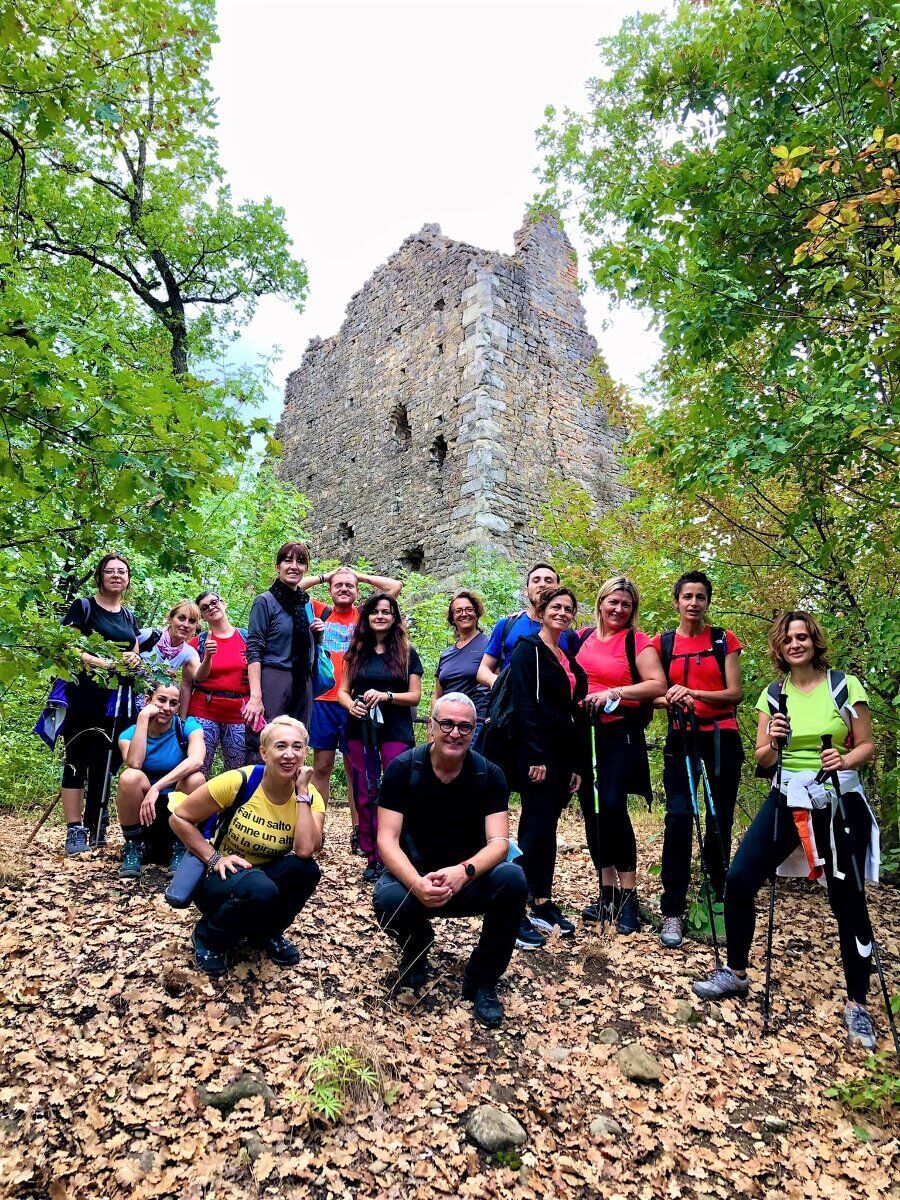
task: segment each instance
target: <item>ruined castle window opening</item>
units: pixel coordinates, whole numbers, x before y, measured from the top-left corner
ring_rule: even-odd
[[[430,448],[430,459],[432,464],[436,466],[438,470],[442,470],[447,454],[448,446],[446,440],[441,433],[434,440]]]
[[[393,334],[396,336],[401,334],[402,332],[403,325],[401,324],[393,329]]]
[[[442,356],[444,348],[443,342],[439,342],[437,345],[437,354]]]
[[[443,311],[445,305],[445,301],[443,298],[439,298],[434,305],[434,311]]]
[[[400,451],[408,449],[411,443],[412,432],[406,405],[399,402],[391,412],[390,419],[392,435]]]
[[[405,569],[416,572],[420,571],[423,565],[425,556],[423,548],[420,544],[409,548],[401,554],[400,559],[401,564]]]
[[[346,521],[342,521],[339,526],[339,535],[342,541],[346,542],[352,540],[354,536],[354,530],[352,525]]]

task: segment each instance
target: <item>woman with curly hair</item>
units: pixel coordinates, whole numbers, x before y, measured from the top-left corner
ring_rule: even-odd
[[[874,756],[872,725],[865,689],[856,677],[830,668],[824,634],[818,622],[805,611],[790,611],[777,618],[768,632],[768,650],[779,679],[760,694],[755,756],[761,774],[775,774],[774,786],[745,834],[727,874],[725,889],[726,964],[692,987],[697,996],[711,1000],[746,996],[750,988],[747,972],[755,925],[755,896],[774,870],[781,875],[803,875],[824,885],[837,925],[847,996],[843,1016],[850,1040],[871,1051],[877,1045],[874,1025],[865,1003],[873,961],[873,937],[865,896],[865,879],[878,880],[878,829],[859,776],[859,769]],[[781,771],[775,770],[781,754]]]
[[[472,700],[476,710],[476,728],[471,749],[479,750],[487,713],[490,691],[487,686],[478,682],[477,674],[488,643],[488,636],[480,630],[479,623],[484,615],[484,605],[479,596],[471,590],[463,589],[454,593],[448,605],[447,622],[457,635],[455,642],[441,653],[436,670],[433,697],[433,705],[444,695],[452,692],[464,694]]]
[[[376,880],[381,868],[377,850],[377,792],[383,770],[398,755],[415,744],[411,711],[420,702],[423,667],[417,651],[410,643],[396,598],[376,591],[361,605],[350,645],[345,654],[343,674],[337,700],[348,711],[347,744],[360,827],[360,848],[368,863],[363,877],[368,883]]]

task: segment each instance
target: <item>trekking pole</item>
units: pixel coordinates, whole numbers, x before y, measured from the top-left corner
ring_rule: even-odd
[[[837,807],[850,848],[850,856],[855,880],[861,896],[865,903],[865,885],[850,839],[850,830],[843,795],[840,787],[838,771],[826,772],[833,786],[837,803]],[[893,1040],[896,1057],[900,1060],[900,1039],[891,1006],[890,996],[887,987],[876,938],[872,928],[870,934],[872,959],[876,968]],[[832,749],[832,735],[824,734],[822,738],[822,750]],[[861,944],[856,938],[857,947]]]
[[[120,681],[117,688],[113,716],[112,733],[101,792],[95,836],[95,841],[99,842],[104,815],[108,815],[109,803],[108,789],[110,781],[112,760],[116,739],[116,729],[119,716],[124,685]]]
[[[726,860],[725,850],[713,794],[709,780],[705,762],[700,751],[699,738],[699,728],[696,715],[692,709],[687,709],[687,716],[690,734],[707,804],[718,844],[723,868],[723,876],[727,871],[729,864]]]
[[[771,1014],[770,1000],[773,947],[774,919],[776,888],[777,864],[773,864],[770,884],[765,979],[763,1006],[763,1017],[764,1029],[768,1031]],[[777,846],[781,803],[781,787],[783,767],[783,754],[785,741],[779,737],[778,742],[775,782],[775,792],[776,804],[773,833],[773,847]],[[787,716],[787,697],[782,687],[778,700],[778,710],[781,715]]]
[[[681,705],[673,705],[672,718],[673,727],[679,731],[685,758],[685,762],[698,845],[698,850],[704,887],[710,918],[712,945],[714,952],[716,970],[721,969],[721,959],[713,909],[712,892],[703,849],[703,833],[700,818],[696,784],[687,737],[687,720]]]
[[[593,799],[597,858],[600,859],[600,847],[601,843],[600,830],[599,789],[600,756],[599,747],[599,718],[589,714],[588,720],[593,724],[594,763],[593,780]],[[603,867],[598,865],[598,901],[600,932],[601,939],[603,937],[607,914],[603,899]],[[612,911],[609,918],[612,919]]]

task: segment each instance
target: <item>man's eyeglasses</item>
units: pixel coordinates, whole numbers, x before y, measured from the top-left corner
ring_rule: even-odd
[[[220,597],[214,596],[199,605],[199,611],[203,613],[207,612],[221,603]]]
[[[431,718],[444,734],[448,734],[457,729],[461,735],[468,736],[474,731],[475,727],[473,723],[466,721],[454,721],[450,719],[439,719]]]

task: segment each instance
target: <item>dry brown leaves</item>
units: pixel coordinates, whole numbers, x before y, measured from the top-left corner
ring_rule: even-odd
[[[59,1200],[263,1197],[506,1197],[703,1198],[744,1196],[847,1200],[863,1195],[897,1195],[900,1143],[892,1130],[874,1130],[871,1142],[859,1141],[851,1118],[823,1095],[827,1085],[858,1072],[861,1059],[845,1046],[840,1019],[842,984],[834,928],[823,893],[803,884],[781,885],[778,912],[774,1035],[762,1037],[758,998],[705,1009],[697,1026],[675,1023],[676,1004],[690,997],[689,982],[710,967],[710,950],[698,944],[665,953],[650,932],[600,945],[587,933],[534,955],[515,954],[503,992],[508,1020],[498,1033],[482,1030],[458,998],[461,973],[477,932],[476,922],[439,922],[432,984],[420,998],[391,994],[393,952],[372,920],[370,890],[358,880],[363,862],[346,852],[347,810],[330,815],[321,886],[294,931],[306,957],[293,971],[249,959],[216,984],[191,969],[188,936],[193,918],[165,906],[161,873],[149,868],[139,886],[117,880],[115,854],[65,861],[58,829],[41,836],[29,854],[28,871],[0,877],[0,980],[4,1015],[0,1062],[0,1184],[8,1196]],[[311,1123],[302,1093],[306,1064],[322,1044],[374,1042],[397,1080],[397,1099],[330,1129]],[[503,1105],[523,1123],[530,1137],[520,1169],[492,1164],[465,1139],[468,1111],[485,1101]],[[574,849],[559,854],[558,895],[575,912],[595,892],[576,816],[567,812],[560,835]],[[613,1025],[625,1042],[638,1038],[664,1065],[663,1085],[654,1090],[624,1081],[614,1062],[617,1046],[597,1041],[598,1031]],[[264,1077],[275,1098],[244,1098],[226,1115],[201,1103],[199,1088],[216,1091],[248,1071]],[[898,917],[890,888],[872,895],[886,965],[897,987]],[[594,1143],[587,1126],[600,1113],[617,1118],[625,1137]],[[25,824],[7,818],[0,823],[8,862],[29,833]],[[755,950],[761,956],[764,923],[760,919]],[[660,853],[658,839],[643,856]]]

